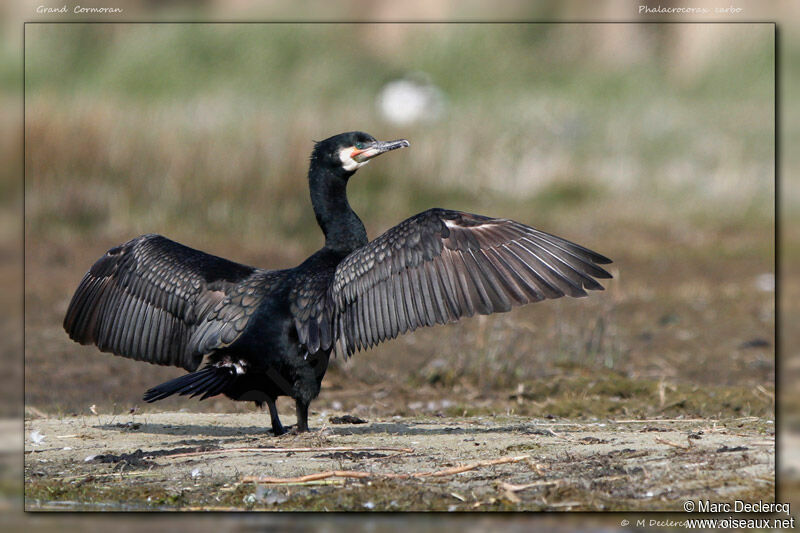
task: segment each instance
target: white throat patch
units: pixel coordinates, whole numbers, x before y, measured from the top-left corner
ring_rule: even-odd
[[[360,163],[354,160],[351,156],[352,152],[356,149],[353,147],[347,147],[339,150],[339,157],[342,163],[344,170],[348,171],[354,171],[361,167],[369,162],[369,160]]]

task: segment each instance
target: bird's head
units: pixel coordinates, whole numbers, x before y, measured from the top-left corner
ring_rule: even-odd
[[[404,139],[389,141],[379,141],[367,133],[355,131],[339,134],[316,143],[314,150],[311,157],[313,162],[323,165],[345,174],[351,174],[377,156],[386,152],[400,148],[409,146],[409,142]]]

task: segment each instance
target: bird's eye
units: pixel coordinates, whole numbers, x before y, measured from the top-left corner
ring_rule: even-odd
[[[357,142],[355,145],[355,148],[359,150],[363,150],[364,149],[366,145],[365,144],[361,142]]]

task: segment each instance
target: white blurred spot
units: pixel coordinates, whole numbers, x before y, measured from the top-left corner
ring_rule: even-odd
[[[33,442],[33,444],[37,445],[42,443],[45,438],[45,436],[41,434],[38,430],[36,430],[30,433],[30,437]]]
[[[364,507],[371,510],[372,509],[374,509],[375,505],[373,502],[369,501],[365,503],[364,502],[363,507]]]
[[[770,273],[765,273],[757,276],[755,280],[755,285],[757,289],[763,292],[774,292],[775,288],[775,278],[774,274]]]
[[[425,74],[418,73],[402,79],[392,81],[385,85],[378,96],[377,105],[384,119],[395,125],[407,125],[415,122],[435,120],[441,116],[445,105],[445,97],[443,92],[431,82]]]
[[[331,407],[335,410],[341,410],[343,406],[341,402],[337,400],[336,400],[332,402]]]
[[[198,468],[196,468],[191,471],[191,477],[194,479],[199,478],[202,474],[201,470]]]

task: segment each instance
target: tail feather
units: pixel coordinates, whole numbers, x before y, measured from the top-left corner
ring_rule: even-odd
[[[212,373],[200,379],[193,381],[182,389],[175,391],[181,395],[189,395],[193,397],[207,390],[209,386],[215,385],[220,381],[216,373]]]
[[[205,399],[216,395],[221,393],[224,389],[228,387],[229,382],[225,381],[221,381],[218,385],[208,389],[200,398],[201,401]]]
[[[149,403],[163,399],[174,394],[196,396],[203,393],[202,400],[222,392],[236,379],[234,369],[229,367],[207,366],[200,370],[184,375],[151,388],[143,396],[143,400]]]
[[[210,389],[204,392],[202,396],[198,399],[201,401],[213,396],[214,396],[222,392],[222,388],[220,387],[215,387],[212,389]],[[193,397],[195,396],[194,394]]]

